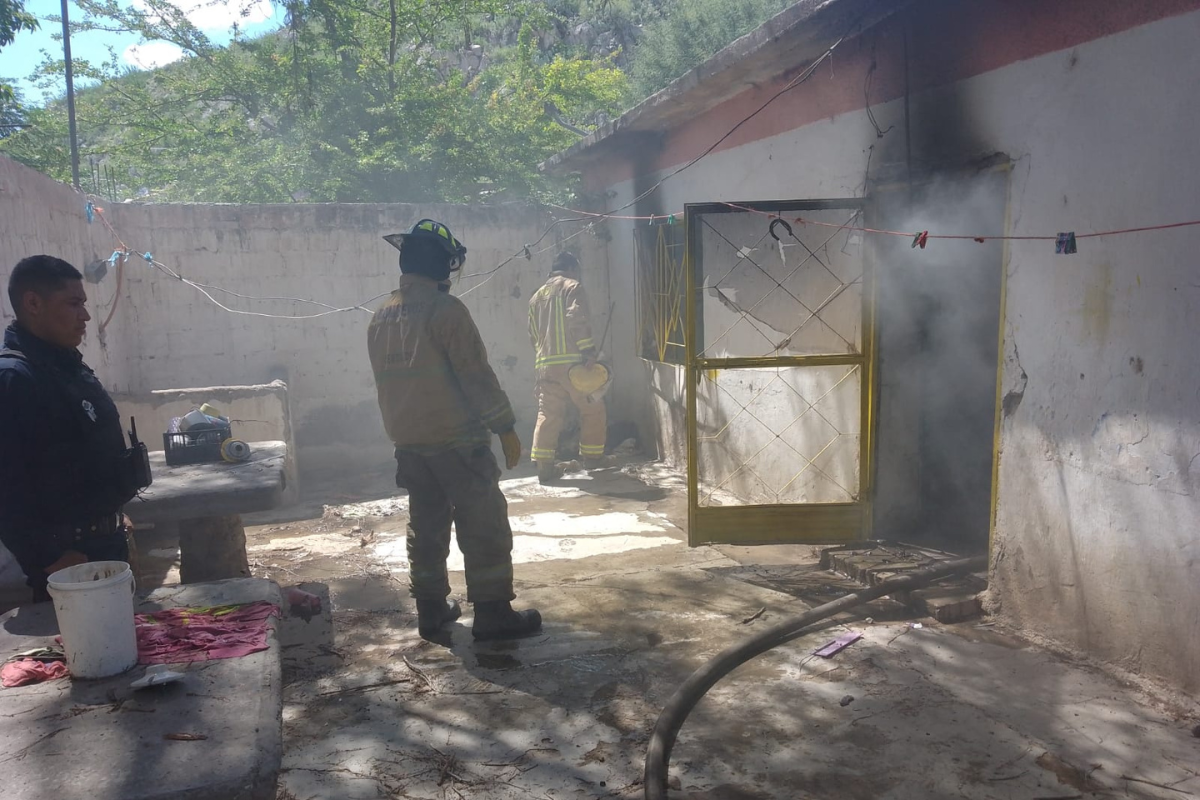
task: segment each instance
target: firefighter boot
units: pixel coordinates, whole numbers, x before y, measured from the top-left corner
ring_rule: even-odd
[[[553,485],[563,477],[563,472],[553,461],[537,461],[537,468],[538,480],[541,485]]]
[[[475,603],[475,619],[472,629],[474,639],[480,641],[523,638],[540,632],[542,622],[540,613],[535,609],[528,609],[521,611],[513,610],[509,601],[488,601]]]
[[[461,608],[458,602],[437,597],[416,599],[419,635],[423,638],[428,639],[435,636],[443,626],[461,617]]]

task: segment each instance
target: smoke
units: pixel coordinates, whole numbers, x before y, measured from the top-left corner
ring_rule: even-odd
[[[964,553],[986,547],[989,525],[1004,242],[931,239],[925,249],[913,248],[911,238],[869,236],[869,254],[879,274],[877,313],[880,397],[877,432],[876,532],[879,536],[931,543]],[[878,218],[871,225],[892,230],[989,237],[1004,234],[1008,174],[1001,169],[943,177],[921,186],[878,194]]]

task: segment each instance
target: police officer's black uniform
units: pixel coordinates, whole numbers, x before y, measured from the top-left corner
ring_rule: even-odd
[[[90,560],[129,560],[121,507],[134,496],[137,487],[129,485],[128,454],[117,407],[77,350],[58,347],[34,336],[14,322],[4,333],[4,348],[0,352],[0,540],[11,551],[25,573],[36,600],[46,600],[47,569],[69,550],[79,551]]]

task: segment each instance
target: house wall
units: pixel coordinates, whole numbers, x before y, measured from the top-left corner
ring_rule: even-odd
[[[859,196],[877,177],[962,173],[1008,164],[1008,232],[1016,236],[1053,235],[1063,229],[1081,233],[1200,218],[1200,200],[1189,177],[1196,163],[1193,132],[1200,120],[1193,76],[1200,73],[1200,2],[1137,4],[1117,2],[984,2],[963,4],[931,0],[845,44],[810,82],[784,96],[712,155],[664,183],[656,195],[663,214],[694,202]],[[998,498],[994,525],[992,587],[995,609],[1010,621],[1132,671],[1169,680],[1189,692],[1200,688],[1200,565],[1200,476],[1192,470],[1200,449],[1200,354],[1187,344],[1197,334],[1196,295],[1200,227],[1080,240],[1077,256],[1055,256],[1052,241],[1011,241],[997,257],[1005,271],[1007,302],[1001,348]],[[650,182],[693,157],[784,85],[755,88],[669,133]],[[683,382],[674,366],[651,365],[643,398],[667,460],[683,464],[686,439],[680,434]],[[613,184],[603,176],[620,175],[617,159],[597,166],[587,179],[611,192],[610,205],[622,205],[636,197],[633,179]],[[912,162],[905,143],[903,32],[909,30]],[[618,270],[629,237],[615,233],[613,292],[634,291],[634,276]],[[913,207],[914,226],[938,231],[941,221],[929,208]],[[862,99],[872,61],[872,108],[883,138],[864,114]],[[993,234],[991,222],[984,228],[952,232]],[[894,297],[880,297],[881,314]],[[929,251],[952,246],[934,240]]]

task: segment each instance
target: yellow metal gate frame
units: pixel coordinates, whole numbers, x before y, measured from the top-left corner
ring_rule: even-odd
[[[741,211],[762,213],[764,227],[770,223],[769,214],[790,221],[808,211],[845,210],[853,215],[862,212],[864,200],[856,198],[831,200],[686,204],[685,209],[687,248],[685,256],[686,289],[685,316],[689,545],[711,544],[836,543],[869,538],[872,518],[870,504],[873,469],[874,418],[877,399],[875,356],[875,282],[869,260],[864,253],[862,278],[861,345],[858,353],[771,357],[703,358],[703,275],[700,221],[701,216]],[[843,366],[856,366],[861,370],[860,395],[861,414],[858,494],[854,502],[702,506],[700,502],[699,470],[698,389],[700,382],[722,370],[785,367],[790,368]]]

